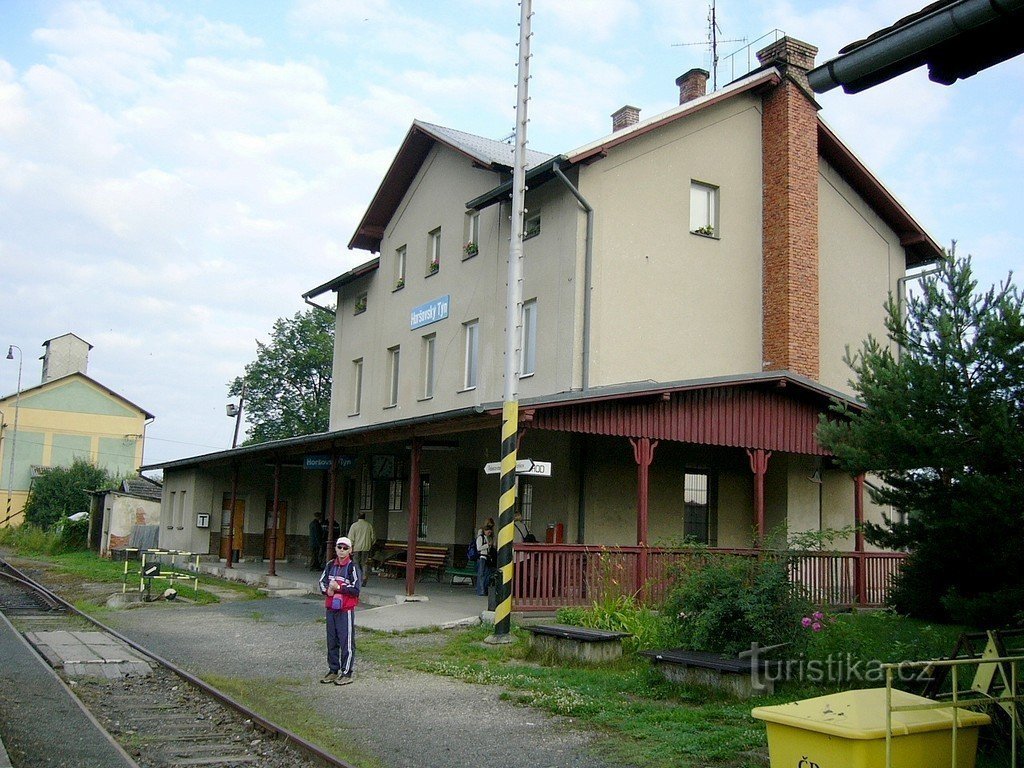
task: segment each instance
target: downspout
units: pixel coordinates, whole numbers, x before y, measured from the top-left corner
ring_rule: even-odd
[[[590,345],[591,329],[591,298],[593,247],[593,228],[594,210],[578,190],[563,173],[556,161],[552,167],[553,172],[573,195],[585,211],[587,216],[585,246],[582,346],[582,391],[589,390]]]

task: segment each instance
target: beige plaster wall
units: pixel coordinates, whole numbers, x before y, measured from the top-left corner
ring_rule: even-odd
[[[665,381],[761,370],[761,120],[758,98],[743,95],[624,144],[581,171],[581,190],[596,210],[591,384],[596,385],[650,379]],[[690,180],[719,186],[719,233],[715,239],[689,233]]]
[[[905,272],[905,253],[896,234],[875,214],[830,165],[821,159],[819,167],[820,226],[820,303],[822,320],[820,331],[820,381],[827,386],[853,394],[848,382],[852,373],[843,361],[847,345],[855,352],[870,333],[883,342],[886,337],[883,306],[890,292],[895,295],[898,280]]]

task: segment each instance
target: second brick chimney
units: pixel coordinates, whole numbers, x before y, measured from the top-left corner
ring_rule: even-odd
[[[639,122],[640,109],[629,105],[625,105],[611,115],[613,132],[618,131],[636,124]]]
[[[784,37],[756,53],[762,65],[776,67],[782,76],[781,83],[764,94],[762,109],[763,226],[762,349],[764,370],[789,370],[816,380],[819,376],[820,360],[818,193],[817,106],[807,85],[806,72],[813,67],[816,48],[798,40]]]
[[[676,84],[679,88],[679,103],[680,105],[706,95],[706,87],[710,72],[699,68],[695,68],[690,70],[676,79]]]

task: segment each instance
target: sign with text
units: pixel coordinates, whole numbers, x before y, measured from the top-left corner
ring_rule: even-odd
[[[413,308],[410,314],[410,329],[413,330],[447,318],[449,314],[450,295],[445,295],[436,299]]]
[[[537,461],[530,459],[521,459],[516,462],[516,475],[550,477],[552,474],[552,462]],[[500,474],[501,470],[501,462],[491,462],[484,465],[484,471],[488,474]]]
[[[329,470],[331,467],[331,454],[308,454],[304,456],[304,469],[311,470]],[[337,458],[336,468],[343,470],[349,468],[355,465],[356,460],[354,456],[342,455],[338,455]]]

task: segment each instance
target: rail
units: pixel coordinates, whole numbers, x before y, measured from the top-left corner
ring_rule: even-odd
[[[721,548],[694,550],[629,546],[603,546],[518,543],[514,547],[513,609],[519,612],[550,611],[569,606],[586,606],[623,595],[636,595],[646,604],[656,604],[664,600],[677,572],[698,567],[708,554],[728,554],[744,557],[775,557],[781,554],[766,550]],[[898,553],[864,552],[786,552],[790,562],[790,580],[802,588],[814,603],[834,607],[883,606],[905,555]]]
[[[147,657],[211,697],[255,723],[264,730],[327,765],[337,768],[355,768],[355,766],[336,757],[310,741],[264,717],[244,704],[168,660],[158,655],[79,609],[43,584],[34,580],[5,560],[0,559],[0,569],[7,569],[23,587],[31,590],[44,597],[47,601],[59,606],[69,613],[77,616]]]

